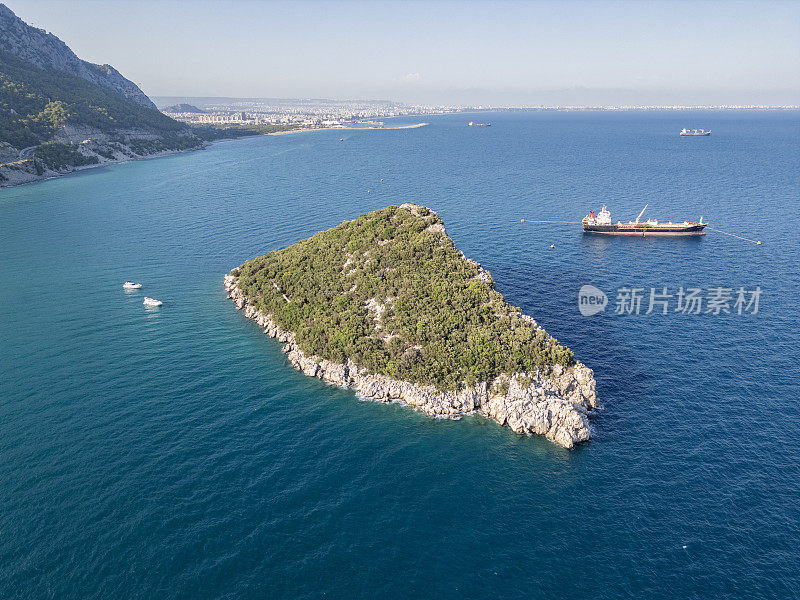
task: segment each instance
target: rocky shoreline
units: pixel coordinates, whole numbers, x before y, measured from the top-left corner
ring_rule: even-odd
[[[589,418],[597,406],[593,371],[579,362],[568,368],[556,365],[551,376],[535,373],[515,373],[510,376],[503,374],[491,382],[484,382],[456,393],[441,392],[432,386],[423,386],[369,373],[349,360],[345,363],[335,363],[316,356],[305,356],[296,343],[294,333],[283,330],[273,322],[270,315],[263,314],[243,293],[237,285],[237,278],[228,273],[223,280],[227,296],[246,317],[254,320],[266,334],[284,344],[283,350],[292,366],[309,376],[314,377],[335,385],[352,389],[364,397],[385,402],[401,402],[434,417],[458,419],[465,415],[479,414],[522,434],[538,434],[565,448],[571,448],[577,443],[591,439]]]
[[[77,166],[67,166],[57,169],[47,167],[40,162],[38,171],[33,157],[26,159],[0,164],[0,188],[14,187],[56,178],[80,171],[106,166],[197,151],[204,149],[212,143],[199,141],[197,146],[184,149],[169,149],[140,155],[135,153],[127,147],[105,148],[107,156],[91,152],[83,151],[85,155],[97,157],[97,163]]]

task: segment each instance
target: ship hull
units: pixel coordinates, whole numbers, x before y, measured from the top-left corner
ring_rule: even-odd
[[[583,233],[611,235],[642,236],[662,236],[666,237],[683,236],[691,236],[704,235],[706,224],[695,223],[687,225],[675,225],[655,226],[643,224],[635,224],[583,225]]]

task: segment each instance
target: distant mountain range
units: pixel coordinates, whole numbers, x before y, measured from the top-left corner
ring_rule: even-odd
[[[389,100],[372,100],[360,98],[343,99],[317,98],[280,98],[258,97],[186,96],[154,96],[153,100],[160,109],[165,110],[172,106],[183,104],[187,104],[207,110],[212,110],[222,107],[235,107],[242,108],[256,106],[264,106],[281,107],[347,105],[354,103],[379,107],[402,107],[407,105]]]
[[[140,88],[109,65],[97,65],[80,59],[67,45],[54,35],[28,25],[4,5],[0,3],[0,186],[17,184],[69,171],[78,167],[202,147],[203,142],[190,127],[162,114]]]
[[[183,103],[178,103],[164,108],[163,111],[167,113],[205,113],[209,111],[201,109],[191,104]]]

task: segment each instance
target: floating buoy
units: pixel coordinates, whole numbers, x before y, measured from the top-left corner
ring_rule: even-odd
[[[757,241],[757,245],[761,245],[762,243],[761,241]]]
[[[523,219],[525,218],[521,219],[521,223],[524,223],[525,220]]]
[[[552,244],[551,243],[550,248],[553,249],[555,248],[555,244]]]
[[[368,189],[367,192],[368,194],[371,193],[371,190]]]
[[[382,183],[384,181],[382,177],[380,180]]]

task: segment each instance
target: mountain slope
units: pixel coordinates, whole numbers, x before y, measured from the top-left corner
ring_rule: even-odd
[[[65,43],[55,36],[43,30],[28,25],[4,5],[0,3],[0,49],[13,55],[41,69],[49,69],[70,74],[111,90],[134,103],[144,107],[155,109],[155,104],[132,82],[123,77],[118,71],[109,65],[98,65],[79,59]]]
[[[24,23],[0,3],[0,186],[19,184],[68,172],[80,167],[202,147],[204,143],[189,127],[162,114],[140,89],[108,65],[101,66],[82,61],[59,38]]]
[[[112,133],[120,129],[143,128],[152,132],[171,133],[186,131],[186,127],[156,110],[132,102],[108,88],[100,86],[75,75],[51,69],[40,69],[5,51],[0,51],[0,139],[20,148],[45,142],[57,135],[59,128],[66,124],[79,125],[92,128],[105,133]]]

